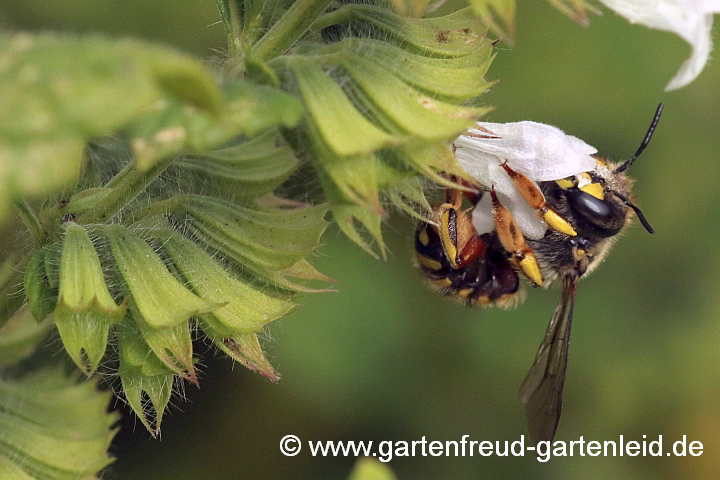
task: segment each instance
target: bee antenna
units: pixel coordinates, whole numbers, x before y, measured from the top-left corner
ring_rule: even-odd
[[[644,227],[650,234],[654,234],[655,232],[645,217],[641,210],[626,197],[618,193],[613,190],[609,190],[612,194],[619,198],[624,204],[632,209],[636,214],[641,223]]]
[[[664,104],[660,103],[657,108],[654,116],[650,126],[641,144],[633,156],[614,170],[615,174],[621,172],[629,168],[632,164],[639,156],[642,153],[649,143],[653,135],[662,113],[664,108]]]

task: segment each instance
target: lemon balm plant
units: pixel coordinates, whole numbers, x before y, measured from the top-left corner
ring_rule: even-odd
[[[22,226],[21,241],[6,240],[0,270],[0,365],[5,369],[0,388],[0,478],[89,478],[112,461],[107,452],[118,416],[106,413],[110,393],[96,390],[96,380],[102,374],[150,432],[156,435],[173,391],[183,382],[199,383],[192,337],[203,338],[237,362],[275,381],[279,376],[264,355],[260,339],[268,324],[293,311],[295,293],[327,290],[327,279],[307,260],[320,245],[322,233],[331,222],[374,257],[386,254],[380,227],[385,211],[395,205],[413,215],[427,207],[422,188],[427,179],[449,186],[446,174],[465,175],[456,165],[448,145],[488,110],[479,97],[492,84],[484,78],[493,56],[493,37],[512,39],[514,4],[511,0],[475,0],[441,15],[423,16],[428,2],[348,3],[325,0],[217,0],[228,39],[227,56],[211,67],[182,53],[143,41],[62,34],[3,33],[0,40],[0,222]],[[74,367],[69,375],[61,355],[38,361],[49,347],[44,339],[53,330]],[[580,21],[589,7],[583,1],[551,1]]]

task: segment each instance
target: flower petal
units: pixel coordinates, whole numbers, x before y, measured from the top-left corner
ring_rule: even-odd
[[[503,124],[495,123],[479,122],[464,135],[458,138],[454,143],[456,147],[456,155],[463,149],[470,150],[474,153],[464,152],[464,159],[457,158],[461,166],[477,180],[484,184],[483,179],[473,174],[473,170],[483,171],[477,166],[471,164],[477,161],[485,162],[500,159],[492,163],[499,164],[506,160],[509,166],[537,181],[554,180],[593,170],[596,161],[589,155],[596,153],[596,149],[578,138],[567,134],[555,127],[531,121],[523,121]]]
[[[679,70],[666,87],[666,91],[675,90],[688,85],[700,74],[708,60],[712,48],[711,33],[713,20],[712,13],[720,12],[720,1],[714,0],[599,0],[618,14],[625,17],[629,22],[644,25],[650,28],[671,32],[678,35],[691,45],[692,51],[691,57],[683,63]]]
[[[458,164],[473,178],[488,189],[495,189],[501,202],[510,210],[518,227],[527,238],[542,239],[548,226],[527,203],[501,165],[506,161],[512,169],[523,173],[535,181],[552,181],[592,170],[597,162],[590,155],[598,151],[577,137],[566,134],[556,127],[535,122],[525,121],[504,124],[480,122],[454,142],[455,154]],[[473,224],[479,235],[494,230],[490,198],[485,194],[473,211]]]

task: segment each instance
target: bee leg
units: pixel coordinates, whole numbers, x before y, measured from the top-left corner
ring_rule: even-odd
[[[485,254],[485,252],[487,245],[483,238],[479,235],[476,232],[465,245],[456,258],[456,263],[459,269],[473,262]]]
[[[436,221],[439,225],[439,234],[445,255],[453,269],[458,269],[474,261],[484,253],[486,246],[485,242],[477,233],[472,225],[470,210],[461,210],[463,195],[467,196],[470,192],[465,192],[455,189],[448,189],[446,193],[446,202],[439,207],[436,212]]]
[[[492,200],[492,211],[498,238],[504,249],[512,255],[512,260],[529,279],[535,286],[542,286],[544,282],[537,260],[531,248],[525,241],[524,236],[515,223],[509,210],[501,204],[493,188],[490,192]]]
[[[447,189],[445,192],[446,203],[454,204],[459,210],[462,202],[462,196],[468,199],[471,204],[474,205],[479,201],[482,195],[480,189],[475,185],[466,180],[453,175],[449,177],[452,182],[467,188],[469,190]]]
[[[512,169],[505,162],[501,165],[513,182],[516,188],[531,207],[537,211],[538,215],[542,217],[549,226],[555,230],[570,236],[578,235],[571,225],[548,205],[542,192],[538,186],[525,175]]]

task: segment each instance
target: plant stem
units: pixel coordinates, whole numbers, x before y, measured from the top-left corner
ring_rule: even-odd
[[[331,25],[347,23],[354,16],[356,9],[356,5],[346,5],[338,9],[319,16],[309,27],[313,31],[319,31]]]
[[[266,61],[285,52],[296,40],[300,38],[330,2],[332,0],[297,0],[254,46],[252,50],[253,57],[261,61]]]
[[[162,200],[153,202],[136,209],[131,210],[128,214],[132,219],[134,225],[141,223],[144,219],[158,215],[164,215],[172,212],[174,207],[181,203],[181,197],[175,196]]]
[[[45,243],[46,237],[46,232],[38,216],[26,200],[22,199],[14,202],[14,204],[23,222],[30,234],[36,246],[41,246]]]
[[[129,164],[110,181],[107,186],[113,190],[107,197],[101,205],[83,215],[79,221],[81,223],[92,223],[105,222],[111,218],[126,206],[154,180],[164,171],[169,167],[175,157],[169,156],[157,162],[149,169],[143,172],[138,171],[134,162]]]

